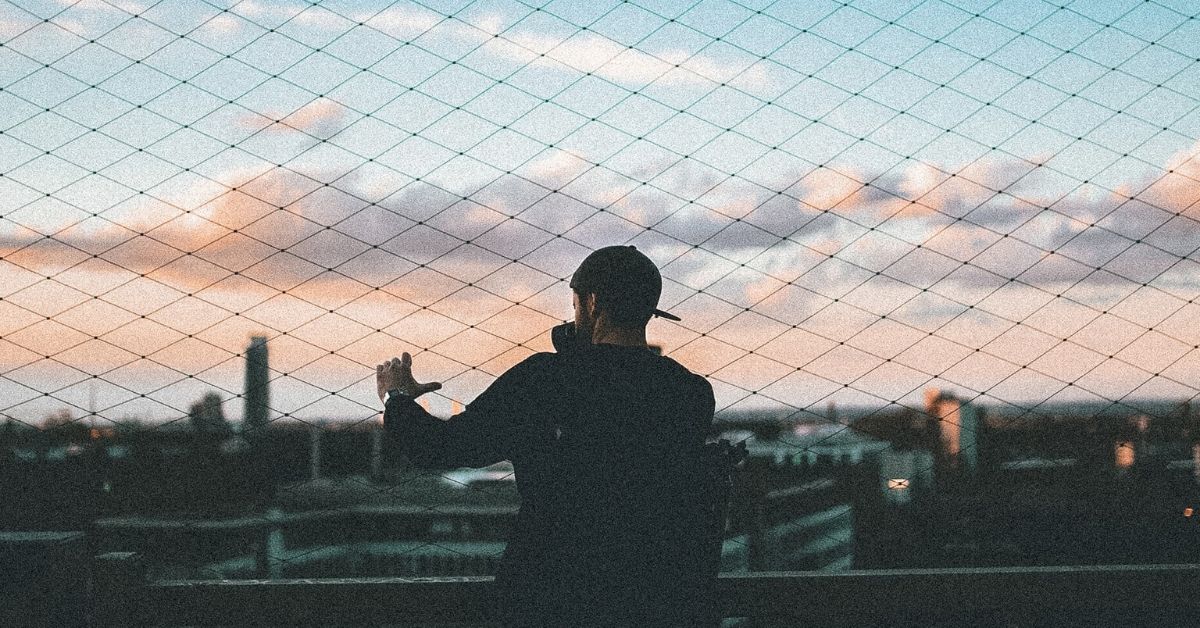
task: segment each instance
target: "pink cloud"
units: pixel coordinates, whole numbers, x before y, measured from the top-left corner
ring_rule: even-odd
[[[247,113],[237,119],[236,123],[243,128],[257,131],[265,127],[265,132],[276,133],[301,132],[315,137],[324,138],[334,135],[345,126],[348,112],[345,106],[333,100],[321,97],[314,100],[289,113],[283,112],[266,111],[259,113]]]

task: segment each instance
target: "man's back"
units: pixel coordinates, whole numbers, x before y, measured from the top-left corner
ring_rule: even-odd
[[[705,520],[701,520],[704,437],[713,417],[714,404],[711,385],[668,358],[657,356],[644,347],[600,344],[567,354],[537,354],[511,371],[511,377],[522,379],[541,392],[529,400],[527,419],[533,427],[528,445],[514,452],[513,461],[523,505],[496,582],[497,601],[503,617],[511,623],[580,625],[593,618],[601,625],[654,625],[661,619],[694,625],[680,615],[696,607],[698,595],[711,595],[700,569]]]

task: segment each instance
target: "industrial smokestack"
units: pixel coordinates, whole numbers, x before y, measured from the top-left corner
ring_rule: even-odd
[[[244,399],[243,431],[248,440],[253,441],[262,437],[269,421],[269,375],[267,337],[261,336],[254,336],[246,350],[246,369]]]

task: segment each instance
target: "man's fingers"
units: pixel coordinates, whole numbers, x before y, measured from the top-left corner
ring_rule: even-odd
[[[428,392],[432,392],[441,389],[441,383],[435,382],[430,383],[422,384],[417,385],[417,391],[414,397],[422,395]]]
[[[414,391],[415,396],[438,390],[443,386],[440,382],[434,382],[419,384],[414,380],[411,372],[412,356],[407,352],[403,352],[401,357],[392,358],[377,366],[377,375],[382,378],[390,372],[392,377],[400,378],[391,382]]]

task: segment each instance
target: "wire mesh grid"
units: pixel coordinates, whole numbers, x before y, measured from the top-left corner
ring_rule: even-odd
[[[587,252],[611,243],[636,244],[664,274],[663,306],[684,320],[650,324],[651,341],[714,384],[719,417],[764,411],[782,419],[825,418],[830,401],[882,413],[904,407],[925,409],[924,389],[954,389],[965,402],[988,403],[1012,423],[1038,416],[1053,402],[1095,402],[1157,417],[1154,400],[1193,401],[1200,350],[1198,291],[1200,40],[1194,7],[1186,2],[548,2],[45,1],[0,4],[0,207],[1,413],[30,426],[65,406],[60,422],[108,426],[139,420],[156,427],[187,420],[191,403],[209,390],[231,416],[244,412],[242,375],[249,336],[265,335],[271,348],[269,422],[378,421],[372,366],[405,350],[413,352],[418,379],[443,381],[429,406],[447,415],[519,360],[550,347],[548,329],[571,316],[567,277]]]

